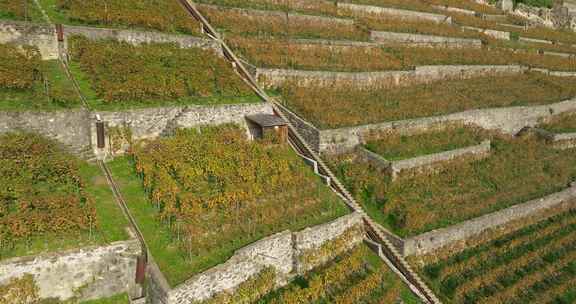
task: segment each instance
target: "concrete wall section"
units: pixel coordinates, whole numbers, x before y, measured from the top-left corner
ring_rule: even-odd
[[[136,263],[137,257],[140,253],[140,248],[136,240],[113,243],[107,246],[97,247],[90,247],[58,253],[27,257],[22,257],[5,260],[0,263],[0,285],[8,283],[12,278],[19,278],[27,274],[32,275],[39,290],[40,299],[53,298],[64,300],[70,299],[87,300],[109,297],[125,291],[134,296],[139,295],[139,286],[135,284]]]
[[[562,204],[569,204],[576,207],[576,186],[573,186],[568,189],[561,192],[550,195],[546,197],[521,204],[503,210],[466,221],[459,224],[425,233],[405,240],[404,255],[407,256],[427,254],[465,239],[479,235],[483,232],[519,219],[527,218],[545,210],[556,207]]]
[[[462,26],[463,29],[471,30],[479,32],[496,39],[505,40],[511,40],[511,33],[509,32],[490,29],[479,28],[475,27],[466,26]]]
[[[19,45],[29,45],[38,47],[41,55],[44,60],[51,60],[59,58],[57,37],[54,28],[47,24],[37,24],[25,22],[1,20],[0,23],[0,43],[11,43]]]
[[[376,31],[371,31],[371,39],[376,42],[380,43],[407,46],[432,47],[463,48],[480,48],[482,45],[482,41],[478,39],[459,38],[417,34]]]
[[[259,68],[256,73],[256,77],[260,84],[268,88],[279,87],[284,83],[289,81],[294,82],[301,86],[326,86],[354,84],[359,87],[376,87],[380,88],[401,87],[419,84],[430,83],[436,81],[452,79],[467,79],[475,77],[516,75],[525,72],[527,68],[515,65],[448,65],[446,66],[420,66],[408,71],[366,72],[337,72],[315,71],[292,70],[286,69],[267,69]]]
[[[569,100],[549,105],[515,107],[484,109],[471,110],[463,112],[439,116],[366,125],[338,129],[324,130],[320,130],[320,138],[319,151],[323,153],[341,153],[351,151],[358,145],[364,142],[364,135],[376,131],[407,129],[411,129],[419,131],[424,131],[438,126],[438,124],[453,122],[459,122],[467,124],[473,124],[489,130],[498,130],[510,134],[515,134],[525,127],[538,125],[541,119],[553,115],[576,110],[576,99]]]
[[[436,22],[439,23],[452,23],[452,18],[444,15],[429,13],[407,10],[384,7],[376,6],[353,4],[351,3],[337,2],[338,9],[352,12],[358,14],[380,14],[393,17],[402,19],[419,21],[423,20]]]

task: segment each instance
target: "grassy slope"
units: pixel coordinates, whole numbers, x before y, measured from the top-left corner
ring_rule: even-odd
[[[32,239],[27,243],[25,241],[17,242],[14,248],[4,252],[0,251],[0,256],[2,259],[6,258],[52,252],[77,248],[94,245],[102,245],[117,241],[129,239],[126,230],[127,222],[116,202],[104,176],[101,173],[99,167],[92,165],[84,164],[80,169],[80,173],[86,183],[86,190],[89,194],[96,202],[96,207],[99,229],[93,232],[92,237],[89,232],[76,234],[62,235],[50,234],[36,237]]]
[[[120,294],[115,296],[103,299],[86,301],[85,301],[80,304],[126,304],[130,303],[129,299],[127,294],[123,293],[125,294]]]

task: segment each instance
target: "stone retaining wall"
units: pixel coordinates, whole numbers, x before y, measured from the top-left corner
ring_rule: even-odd
[[[132,140],[150,139],[165,135],[171,135],[176,128],[189,128],[204,125],[216,125],[228,123],[234,123],[245,125],[245,116],[260,113],[273,114],[273,110],[271,105],[264,103],[255,103],[251,104],[241,104],[206,106],[191,106],[169,107],[150,108],[115,112],[99,111],[91,113],[90,118],[94,126],[97,115],[106,125],[106,133],[109,133],[110,127],[127,127],[131,130]],[[124,146],[121,151],[111,151],[107,148],[103,149],[97,149],[97,139],[96,128],[92,127],[90,135],[92,146],[96,155],[100,158],[114,154],[122,154],[124,149],[129,147]],[[106,135],[106,147],[110,147],[109,139]]]
[[[371,40],[380,43],[405,46],[430,47],[462,48],[482,48],[482,41],[478,39],[463,38],[447,37],[431,35],[414,34],[379,31],[371,31]]]
[[[239,250],[226,262],[197,275],[169,291],[166,299],[152,303],[178,304],[204,300],[224,291],[230,292],[251,277],[268,267],[275,269],[277,276],[276,286],[280,287],[288,283],[290,279],[299,274],[298,255],[303,248],[312,249],[320,247],[325,243],[337,238],[350,228],[357,226],[363,227],[362,215],[358,213],[352,213],[328,223],[308,228],[299,232],[284,231],[256,242]],[[364,235],[363,229],[359,229],[359,234],[350,240],[349,248],[362,242]]]
[[[491,142],[487,140],[478,145],[444,152],[427,155],[396,161],[390,161],[377,154],[370,151],[359,145],[356,150],[359,158],[373,165],[381,171],[391,175],[393,181],[403,170],[423,170],[441,162],[445,162],[459,158],[471,156],[477,158],[485,157],[489,155],[491,148]]]
[[[541,119],[553,115],[576,110],[576,99],[573,99],[553,104],[536,106],[526,106],[499,108],[481,109],[472,110],[439,116],[373,124],[335,129],[321,130],[319,137],[319,146],[314,148],[323,153],[341,153],[351,151],[358,145],[364,142],[364,135],[376,131],[395,130],[402,129],[418,131],[428,130],[437,126],[442,123],[457,122],[468,124],[473,124],[486,129],[493,130],[498,130],[510,134],[515,134],[527,126],[535,126],[539,124]]]
[[[402,19],[419,21],[424,20],[431,21],[439,23],[452,23],[452,18],[444,15],[429,13],[407,10],[383,7],[378,6],[364,5],[340,2],[337,2],[338,10],[344,10],[349,11],[358,14],[381,14],[398,18]]]
[[[38,24],[26,22],[2,20],[0,23],[0,43],[11,43],[19,45],[29,45],[38,47],[41,55],[44,60],[51,60],[59,58],[57,37],[54,28],[47,24]]]
[[[573,207],[576,206],[576,184],[566,190],[538,199],[521,204],[499,211],[473,219],[445,228],[438,229],[413,237],[406,239],[404,245],[404,256],[414,256],[424,255],[435,251],[468,238],[472,238],[481,234],[486,231],[506,224],[510,222],[524,218],[528,218],[546,210],[557,207],[563,204],[569,204]]]
[[[0,134],[5,133],[19,131],[31,132],[40,134],[46,137],[60,142],[69,147],[74,151],[79,151],[90,147],[90,141],[91,127],[88,121],[90,118],[90,112],[83,110],[68,110],[64,111],[38,112],[31,111],[15,112],[0,112]]]
[[[83,26],[74,26],[64,25],[63,29],[65,37],[69,37],[75,35],[81,35],[93,40],[106,39],[112,39],[129,43],[135,45],[146,43],[175,43],[179,45],[183,48],[194,48],[211,49],[220,54],[221,50],[220,45],[215,41],[189,35],[168,34],[159,32],[118,29],[89,27]],[[67,48],[67,39],[65,39],[65,44]]]
[[[18,278],[30,273],[34,278],[35,283],[39,289],[39,295],[40,299],[55,298],[62,301],[72,299],[79,301],[103,298],[126,292],[135,297],[140,295],[140,288],[135,282],[137,258],[141,250],[136,240],[116,242],[105,246],[96,246],[56,253],[25,257],[21,257],[4,260],[0,262],[0,285],[8,283],[11,279]]]
[[[376,86],[384,88],[391,87],[401,87],[419,84],[430,83],[435,81],[453,79],[466,79],[485,76],[497,76],[516,75],[527,71],[526,67],[514,65],[453,65],[449,66],[418,66],[414,70],[406,71],[364,72],[340,72],[312,71],[281,69],[273,69],[257,68],[256,77],[260,84],[269,88],[278,87],[287,81],[295,82],[300,86],[328,86],[351,83],[359,87],[365,87]]]

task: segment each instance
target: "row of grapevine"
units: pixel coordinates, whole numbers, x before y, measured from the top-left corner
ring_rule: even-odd
[[[33,21],[38,21],[40,18],[40,13],[37,6],[33,0],[0,0],[0,19],[7,19]]]
[[[400,281],[370,249],[364,245],[359,245],[346,253],[337,257],[332,261],[311,271],[287,286],[264,297],[255,303],[263,304],[328,303],[345,304],[360,303],[364,304],[373,303],[396,303],[400,301],[409,299],[414,301],[415,299],[406,289]]]
[[[574,287],[573,283],[576,279],[576,214],[576,210],[571,210],[515,231],[489,242],[472,247],[456,254],[431,263],[421,268],[422,272],[448,303],[569,303],[574,300]]]
[[[403,236],[414,235],[447,226],[550,194],[565,189],[576,174],[576,156],[573,150],[558,151],[544,141],[533,137],[517,138],[503,135],[493,134],[485,137],[492,140],[492,151],[486,159],[472,161],[467,159],[456,160],[439,165],[433,170],[415,173],[408,171],[402,173],[393,181],[382,177],[378,169],[356,157],[354,153],[332,157],[330,161],[337,174],[374,219]],[[457,137],[456,131],[450,129],[433,137],[444,136],[448,138]],[[413,146],[411,137],[406,137],[406,146]],[[416,135],[415,141],[423,137]]]
[[[225,125],[218,127],[204,127],[198,130],[179,130],[173,138],[159,139],[134,148],[135,167],[152,202],[157,208],[159,218],[171,230],[174,241],[189,258],[205,254],[228,242],[248,243],[273,233],[287,229],[300,229],[312,223],[318,223],[338,217],[347,212],[336,196],[317,179],[287,145],[247,141],[244,130],[234,125]]]
[[[505,49],[486,48],[480,49],[414,48],[391,46],[384,47],[366,46],[350,46],[345,48],[319,44],[313,45],[288,41],[284,39],[257,39],[237,36],[230,39],[231,45],[244,57],[254,64],[262,67],[299,69],[310,70],[359,71],[408,70],[416,66],[429,65],[511,65],[515,64],[539,68],[562,71],[576,71],[576,60],[550,55],[541,55],[536,52],[516,52]]]
[[[328,129],[441,115],[476,109],[525,105],[538,105],[558,102],[573,98],[576,94],[576,78],[556,77],[535,73],[513,76],[484,77],[462,80],[447,80],[401,88],[389,88],[377,85],[358,88],[353,81],[346,83],[342,81],[333,85],[317,84],[311,80],[304,86],[289,80],[280,90],[284,98],[285,104],[295,112],[321,129]]]
[[[82,1],[84,0],[55,0],[55,12],[70,22],[101,26],[133,27],[168,32],[189,34],[201,36],[200,24],[190,17],[178,1],[132,0]],[[45,9],[54,9],[50,6]]]
[[[13,242],[48,233],[56,233],[63,234],[94,229],[97,225],[96,212],[93,199],[84,191],[84,182],[80,176],[78,167],[79,161],[69,154],[64,152],[53,142],[36,135],[30,134],[11,133],[0,136],[0,182],[2,186],[0,190],[0,246],[8,246]]]
[[[101,99],[108,103],[137,102],[144,103],[148,101],[169,100],[180,100],[188,98],[202,98],[210,102],[211,98],[217,97],[228,98],[253,96],[251,89],[238,77],[224,58],[219,57],[210,50],[205,50],[198,48],[183,49],[174,44],[146,44],[139,46],[135,46],[128,43],[111,40],[92,41],[82,36],[70,37],[69,46],[72,58],[90,78],[92,87]]]

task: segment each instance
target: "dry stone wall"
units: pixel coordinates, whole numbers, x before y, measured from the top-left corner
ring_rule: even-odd
[[[452,23],[452,18],[444,15],[429,13],[407,10],[384,7],[376,6],[353,4],[351,3],[337,2],[338,9],[352,12],[358,14],[366,14],[370,15],[375,14],[380,14],[397,18],[408,20],[422,21],[423,20],[431,21],[439,23]]]
[[[11,43],[19,45],[30,45],[38,47],[41,55],[44,60],[59,59],[58,44],[55,31],[53,27],[47,24],[39,24],[24,22],[2,20],[0,23],[0,43]]]
[[[135,278],[137,258],[141,250],[136,240],[116,242],[106,246],[85,248],[57,253],[8,259],[0,262],[0,285],[7,284],[11,279],[20,278],[27,274],[32,275],[39,290],[40,299],[55,298],[63,301],[71,299],[80,300],[87,300],[108,297],[121,293],[126,292],[133,296],[139,296],[140,288],[135,282]]]
[[[336,239],[352,227],[363,227],[362,215],[355,212],[328,223],[308,228],[299,232],[293,232],[287,231],[276,234],[258,241],[237,251],[228,261],[195,276],[178,286],[168,291],[167,297],[162,299],[153,295],[151,303],[176,304],[191,303],[204,300],[224,291],[230,292],[253,276],[261,272],[264,268],[271,267],[276,271],[277,276],[276,287],[280,287],[288,283],[290,279],[299,274],[298,257],[302,249],[312,249],[317,248],[329,241]],[[362,242],[364,237],[363,229],[358,229],[358,234],[352,237],[344,250]]]
[[[373,124],[337,129],[321,130],[319,136],[319,146],[315,147],[319,152],[332,154],[347,152],[352,150],[358,145],[364,143],[364,135],[375,131],[396,130],[401,129],[419,131],[424,131],[444,123],[453,122],[457,122],[476,125],[489,130],[498,130],[510,134],[515,134],[527,126],[534,126],[538,125],[541,119],[553,115],[576,110],[576,99],[573,99],[553,104],[537,106],[526,106],[472,110],[451,114],[439,116]]]
[[[93,40],[106,39],[112,39],[129,43],[135,45],[146,43],[175,43],[179,45],[183,48],[194,48],[211,49],[215,51],[219,54],[221,53],[220,45],[215,41],[196,37],[188,35],[167,34],[159,32],[147,31],[142,31],[119,29],[101,28],[78,26],[72,26],[67,25],[63,26],[64,37],[68,37],[76,35],[81,35]],[[65,39],[65,44],[67,47],[67,39]]]
[[[380,43],[406,46],[427,47],[465,48],[480,48],[482,45],[482,41],[478,39],[447,37],[428,35],[404,33],[377,31],[371,31],[371,40]]]
[[[20,112],[0,112],[0,134],[10,132],[20,131],[36,133],[40,134],[48,138],[53,139],[62,143],[68,147],[74,152],[86,149],[90,147],[90,140],[91,128],[89,123],[90,113],[84,110],[69,110],[65,111],[41,112],[30,111]]]
[[[516,65],[449,65],[445,66],[418,66],[414,70],[404,71],[370,72],[338,72],[312,71],[281,69],[269,69],[259,68],[256,73],[256,77],[261,85],[269,88],[278,87],[287,82],[294,82],[298,85],[303,86],[327,86],[352,83],[356,86],[361,87],[377,86],[382,87],[402,87],[419,84],[430,83],[435,81],[451,79],[469,79],[475,77],[516,75],[525,72],[528,68]]]
[[[255,103],[253,104],[241,104],[206,106],[192,106],[170,107],[150,108],[134,110],[113,112],[99,111],[91,113],[91,122],[94,126],[98,117],[106,124],[106,133],[108,134],[111,128],[115,127],[122,128],[130,128],[133,140],[150,139],[165,135],[171,135],[176,128],[190,128],[202,125],[215,125],[229,123],[234,123],[245,125],[245,116],[258,113],[273,114],[273,110],[270,104],[262,103]],[[122,147],[121,151],[111,151],[107,148],[103,149],[97,149],[97,137],[96,128],[91,128],[91,143],[94,148],[94,152],[99,158],[115,153],[121,154],[127,146]],[[110,139],[106,135],[105,142],[106,147],[111,147]]]
[[[368,150],[361,146],[358,146],[356,150],[359,158],[364,161],[371,164],[386,174],[390,174],[393,180],[404,170],[424,170],[438,163],[452,160],[464,157],[470,157],[479,158],[488,156],[491,150],[491,142],[487,140],[478,145],[454,150],[411,158],[397,161],[388,161],[379,155]]]
[[[404,243],[404,256],[416,256],[428,254],[445,247],[463,240],[477,236],[490,229],[492,229],[523,218],[527,218],[549,209],[555,208],[563,204],[568,204],[573,207],[576,206],[576,184],[566,190],[538,199],[521,204],[490,214],[476,218],[445,228],[438,229],[413,237],[406,239]]]

